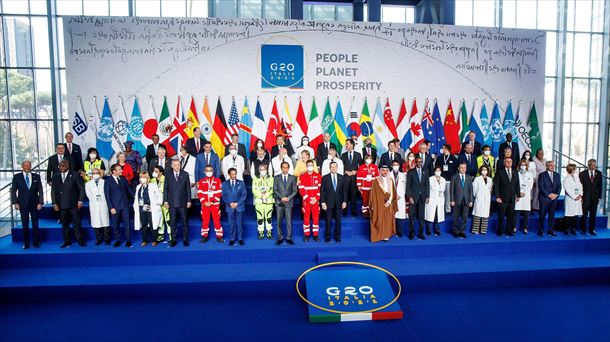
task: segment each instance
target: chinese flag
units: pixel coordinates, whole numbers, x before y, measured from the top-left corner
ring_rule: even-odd
[[[446,115],[444,126],[445,139],[447,144],[451,145],[451,154],[459,154],[461,149],[461,145],[459,135],[460,128],[456,122],[454,113],[453,111],[451,102],[450,102],[447,110]]]

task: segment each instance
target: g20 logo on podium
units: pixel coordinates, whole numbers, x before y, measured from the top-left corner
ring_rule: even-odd
[[[280,88],[303,89],[304,83],[304,50],[302,45],[287,45],[265,44],[261,46],[261,87],[267,89]]]

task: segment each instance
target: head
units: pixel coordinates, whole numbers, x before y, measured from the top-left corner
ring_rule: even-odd
[[[419,145],[419,153],[424,154],[427,152],[427,148],[426,144],[423,143]]]
[[[441,151],[442,151],[443,155],[448,156],[451,154],[451,146],[448,144],[443,144]]]
[[[303,136],[301,139],[301,145],[304,146],[309,146],[309,137],[307,136]]]
[[[126,156],[125,153],[121,152],[117,155],[117,159],[118,163],[123,164],[124,164],[126,160]]]
[[[92,178],[93,180],[97,180],[101,178],[102,174],[101,170],[99,168],[95,168],[91,170]]]
[[[428,140],[425,140],[423,144],[426,146],[426,152],[429,152],[431,148],[432,142]]]
[[[542,160],[544,156],[544,153],[543,149],[539,148],[540,149],[537,149],[536,153],[536,157],[537,159]]]
[[[410,162],[414,161],[415,159],[415,154],[413,152],[409,152],[407,155],[407,156],[406,160]]]
[[[310,158],[310,152],[307,150],[303,150],[301,153],[301,160],[304,162],[308,161]]]
[[[164,167],[159,165],[153,169],[153,174],[152,176],[156,178],[161,178],[161,177],[164,173]]]
[[[354,134],[353,133],[350,137],[354,142],[358,141],[358,135]]]
[[[491,156],[491,147],[488,145],[484,145],[482,148],[482,152],[484,156],[488,157]]]
[[[141,184],[147,184],[149,182],[150,178],[150,176],[148,172],[146,171],[141,171],[139,174],[139,179]]]
[[[65,139],[67,143],[72,143],[73,141],[73,134],[71,132],[67,132],[65,135]]]
[[[63,155],[65,152],[65,146],[62,144],[57,144],[56,147],[56,153],[59,155]]]
[[[172,159],[171,163],[171,167],[174,172],[179,172],[180,170],[180,160],[178,159]]]
[[[485,177],[488,176],[490,171],[488,166],[484,165],[482,165],[479,169],[479,174],[480,174]]]
[[[263,140],[259,139],[257,139],[255,143],[256,148],[258,149],[262,149],[264,148],[264,144]]]
[[[567,173],[571,175],[574,174],[574,173],[576,169],[577,168],[575,164],[568,164],[566,167],[566,169]]]
[[[365,155],[365,162],[367,165],[371,165],[373,160],[371,155],[367,155],[366,157]]]
[[[442,168],[439,166],[438,166],[434,168],[434,174],[436,177],[440,177],[442,173]]]
[[[157,134],[153,134],[151,139],[152,139],[153,144],[158,144],[160,139],[159,135]]]
[[[205,166],[204,170],[206,177],[210,178],[213,177],[213,167],[210,165],[206,165],[208,166]]]
[[[521,159],[519,162],[519,170],[522,171],[528,171],[528,169],[529,163],[527,159]]]
[[[472,141],[474,142],[476,138],[476,133],[473,131],[469,131],[468,136],[468,141]]]
[[[528,150],[527,150],[523,152],[521,160],[522,159],[524,159],[528,161],[532,161],[531,154],[532,153]]]
[[[257,153],[257,159],[262,161],[263,160],[264,160],[266,154],[264,150],[261,148],[259,148],[256,153]]]
[[[60,163],[58,167],[61,173],[64,173],[69,171],[69,167],[70,165],[68,161],[64,159]]]
[[[181,146],[180,151],[181,156],[185,156],[184,157],[188,154],[188,152],[185,146]]]
[[[505,168],[509,169],[512,168],[512,158],[509,156],[505,156],[504,159],[504,164]]]
[[[331,173],[336,174],[338,169],[338,165],[336,161],[335,163],[334,161],[330,163],[329,168]]]
[[[507,148],[504,149],[503,154],[506,157],[512,157],[512,149],[507,147]]]
[[[549,171],[554,172],[555,170],[555,162],[551,160],[546,162],[546,169]]]
[[[277,145],[284,145],[285,141],[285,140],[284,136],[280,135],[278,137],[277,135],[276,141]]]
[[[346,149],[349,151],[353,151],[354,147],[355,144],[353,140],[349,139],[346,142]]]
[[[308,160],[306,163],[307,173],[311,173],[310,174],[314,171],[314,161],[312,160]]]
[[[396,160],[394,160],[391,165],[393,173],[394,172],[399,172],[400,170],[400,162]]]
[[[281,158],[282,158],[287,155],[287,148],[283,147],[281,148],[280,148],[278,152],[280,157]]]
[[[237,170],[235,168],[231,168],[228,170],[229,178],[232,180],[236,180],[237,174]]]
[[[465,174],[467,169],[467,164],[464,162],[463,162],[458,165],[458,172],[461,174]]]
[[[262,162],[259,166],[259,173],[261,176],[262,177],[266,177],[268,173],[268,168],[267,164],[263,163]]]
[[[423,160],[422,159],[419,155],[415,157],[415,161],[416,165],[417,168],[421,168],[423,163]]]
[[[195,127],[197,128],[194,128],[193,133],[193,137],[196,138],[200,138],[201,136],[201,129],[199,127]]]
[[[239,135],[237,134],[232,134],[231,136],[231,140],[232,144],[237,145],[239,141]]]
[[[328,155],[329,159],[333,159],[336,158],[337,154],[337,152],[335,148],[333,147],[332,146],[329,150]]]
[[[395,149],[396,145],[394,141],[393,140],[388,143],[388,148],[389,152],[395,152]]]
[[[126,141],[125,144],[125,152],[130,152],[132,151],[133,143],[132,141]]]
[[[166,148],[161,146],[159,146],[157,152],[157,154],[158,158],[162,159],[166,157]]]
[[[596,160],[594,159],[590,159],[587,164],[588,165],[588,169],[591,171],[596,170],[596,165],[597,167]]]
[[[122,167],[118,164],[113,164],[111,167],[111,173],[114,177],[118,177],[122,175]]]
[[[372,140],[370,138],[366,138],[364,141],[365,146],[368,147],[372,147]]]
[[[28,173],[30,172],[32,167],[31,162],[30,160],[24,160],[21,164],[22,169],[24,172]]]
[[[380,168],[380,174],[382,177],[386,177],[387,176],[389,172],[389,167],[388,169],[387,165],[385,165]]]
[[[465,144],[464,149],[465,153],[470,154],[472,154],[473,150],[473,146],[470,144]]]
[[[211,153],[212,149],[212,145],[211,142],[207,141],[204,144],[204,153]]]
[[[287,175],[289,171],[290,167],[290,166],[288,162],[282,162],[281,164],[281,168],[282,174]]]
[[[331,137],[329,133],[325,133],[324,132],[323,137],[324,142],[329,142]]]
[[[511,133],[507,133],[506,136],[506,141],[508,142],[512,142],[512,139],[513,137]]]
[[[92,147],[87,150],[87,154],[90,161],[94,161],[98,159],[99,159],[99,154],[96,148]]]
[[[237,145],[238,144],[233,144],[229,145],[229,154],[232,156],[236,156],[238,154]]]

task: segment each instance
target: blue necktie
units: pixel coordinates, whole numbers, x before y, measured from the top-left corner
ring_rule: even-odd
[[[27,188],[30,189],[30,180],[29,175],[30,174],[26,173],[25,181],[26,181]]]
[[[332,177],[333,187],[334,191],[336,191],[336,181],[335,177],[337,176],[333,175]]]
[[[465,183],[464,176],[463,175],[459,176],[461,177],[461,185],[463,189],[464,187],[464,181]]]

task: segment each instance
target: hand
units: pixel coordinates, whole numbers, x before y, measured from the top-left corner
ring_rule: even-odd
[[[315,198],[311,198],[310,200],[310,204],[313,205],[317,203],[315,202],[317,202]]]
[[[522,192],[520,192],[519,197],[523,197],[526,195]]]
[[[575,200],[578,201],[580,201],[582,197],[580,194],[579,196],[577,196]]]
[[[42,208],[42,204],[38,204],[37,207],[37,209],[39,212]]]
[[[54,204],[53,207],[54,211],[58,212],[60,209],[60,207],[56,204]]]
[[[385,202],[384,206],[387,208],[390,206],[390,202]]]
[[[207,207],[210,207],[211,206],[211,202],[206,202],[203,204]]]
[[[414,203],[414,201],[412,197],[409,198],[409,202],[412,206]]]
[[[470,207],[474,206],[473,205],[473,203],[471,202],[467,205]]]
[[[455,206],[455,202],[453,201],[451,201],[450,204],[450,206],[454,207]]]
[[[429,204],[429,198],[426,198],[426,204]]]
[[[163,204],[166,209],[169,209],[169,203],[168,202],[164,202],[164,204]]]
[[[323,202],[321,206],[323,210],[327,210],[327,205],[324,203]]]
[[[515,202],[519,202],[520,201],[520,197],[516,197]]]
[[[284,203],[288,203],[289,201],[290,200],[286,197],[284,197],[280,200]]]
[[[502,204],[503,203],[501,198],[499,197],[497,197],[496,200],[497,203]]]
[[[112,215],[116,215],[117,214],[117,210],[115,208],[111,208],[110,211]]]
[[[83,202],[79,201],[77,205],[78,209],[81,209],[83,206]]]
[[[14,206],[16,210],[20,210],[20,208],[19,204],[15,204]]]
[[[343,210],[344,209],[348,206],[347,205],[346,202],[343,202],[341,206]]]
[[[230,207],[234,209],[237,208],[238,204],[235,202],[234,202],[230,204]]]

